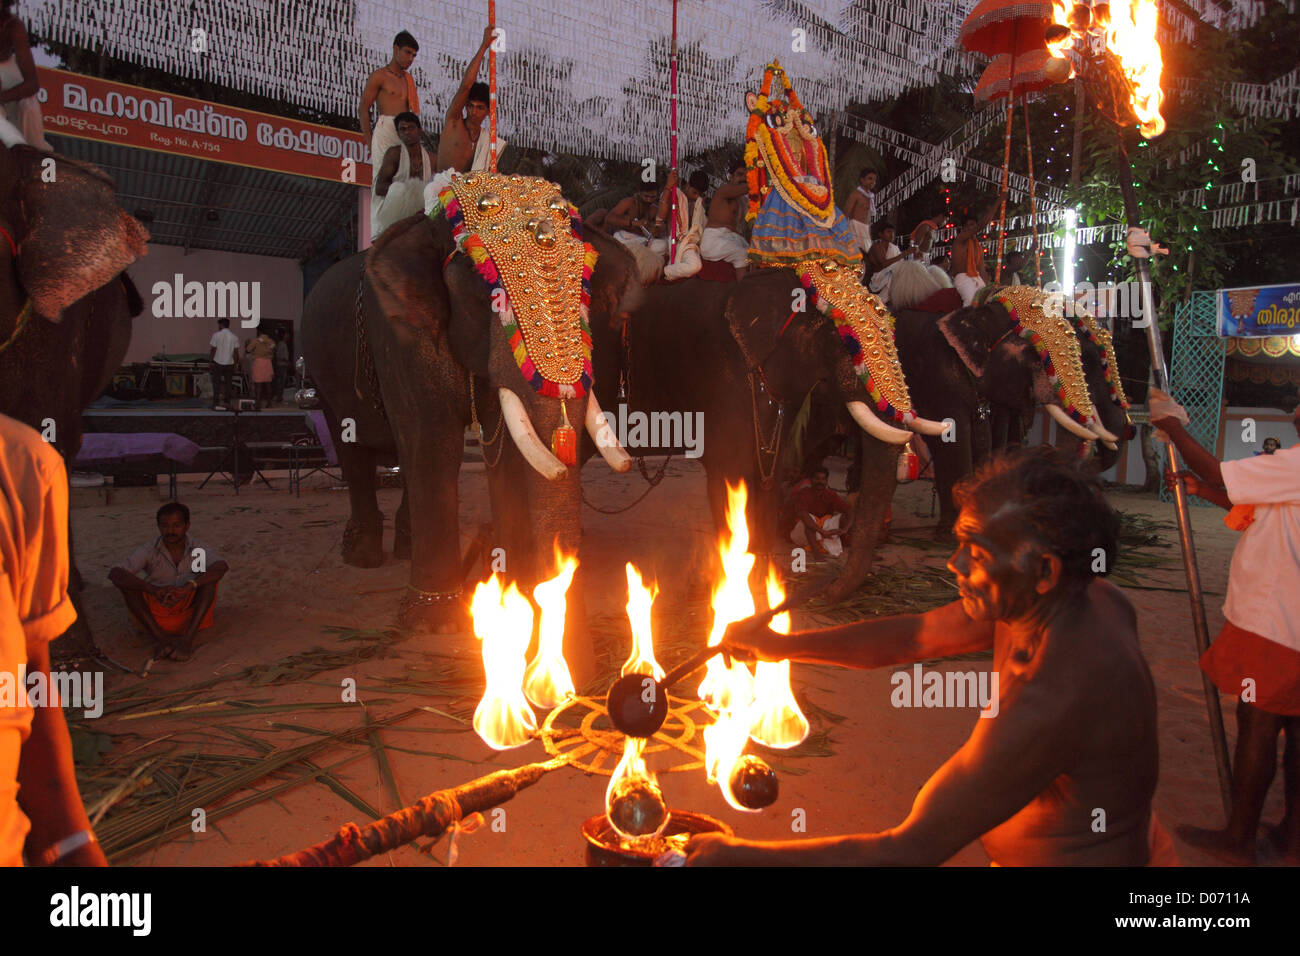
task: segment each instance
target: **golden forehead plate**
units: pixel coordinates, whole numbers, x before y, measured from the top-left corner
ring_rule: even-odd
[[[1123,387],[1111,332],[1102,326],[1092,314],[1083,309],[1081,316],[1081,321],[1091,332],[1105,352],[1110,373],[1110,383],[1114,388],[1121,403],[1127,408],[1130,404]]]
[[[1014,307],[1020,324],[1036,334],[1050,355],[1054,369],[1064,388],[1066,400],[1085,418],[1095,418],[1097,413],[1089,392],[1078,338],[1073,324],[1062,315],[1052,316],[1045,311],[1046,296],[1033,286],[1011,286],[998,291],[997,298]]]
[[[574,384],[580,379],[584,365],[581,319],[581,282],[585,248],[568,227],[558,226],[543,214],[544,198],[559,188],[534,177],[478,173],[452,181],[468,231],[477,235],[492,258],[515,311],[527,354],[544,378],[558,384]]]
[[[814,274],[814,281],[820,296],[844,312],[846,321],[856,334],[864,361],[878,390],[892,407],[905,414],[912,411],[910,396],[898,359],[893,333],[894,319],[880,299],[863,286],[855,270],[839,267],[826,270],[827,260],[818,262],[818,274]]]

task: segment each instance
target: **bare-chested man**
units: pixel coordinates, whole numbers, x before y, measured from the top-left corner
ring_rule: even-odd
[[[755,620],[730,627],[727,639],[733,654],[862,668],[884,667],[991,649],[998,680],[997,711],[976,723],[969,740],[923,785],[906,820],[882,833],[763,843],[713,835],[694,837],[688,846],[688,865],[937,865],[979,838],[992,861],[1004,865],[1141,865],[1171,861],[1172,842],[1152,820],[1151,803],[1158,775],[1155,690],[1138,642],[1135,610],[1119,589],[1095,576],[1098,554],[1112,567],[1120,523],[1096,480],[1054,450],[1039,448],[997,458],[959,488],[958,549],[948,562],[959,583],[960,601],[922,614],[875,619],[787,637],[773,634]],[[1105,810],[1105,828],[1096,826],[1098,808]]]
[[[419,115],[418,99],[413,80],[408,71],[418,52],[418,44],[410,33],[403,31],[397,34],[393,43],[393,54],[389,63],[371,73],[362,94],[359,109],[360,128],[362,135],[370,139],[372,168],[378,171],[389,149],[400,143],[395,124],[395,115],[408,111]],[[372,130],[370,114],[373,105],[377,111],[377,117]]]
[[[438,146],[437,172],[451,169],[463,171],[488,169],[486,149],[480,149],[480,139],[486,147],[484,123],[488,116],[490,91],[487,85],[476,81],[483,59],[493,41],[493,27],[486,27],[480,47],[469,63],[459,86],[449,105]],[[504,147],[504,141],[498,139],[498,148]]]
[[[859,177],[859,185],[849,197],[844,209],[844,214],[849,221],[856,241],[864,256],[869,253],[873,240],[872,226],[876,217],[875,189],[878,179],[878,174],[870,168],[862,168]]]
[[[979,236],[996,215],[999,205],[1007,194],[1004,190],[980,219],[968,215],[963,221],[962,227],[954,239],[951,254],[951,267],[954,287],[960,295],[964,306],[970,305],[976,293],[988,283],[989,277]]]
[[[743,161],[738,161],[732,166],[728,183],[716,190],[709,204],[707,222],[700,243],[700,256],[705,260],[729,262],[736,270],[737,279],[741,279],[747,270],[749,244],[737,229],[742,209],[742,201],[748,197],[749,190],[746,167]]]

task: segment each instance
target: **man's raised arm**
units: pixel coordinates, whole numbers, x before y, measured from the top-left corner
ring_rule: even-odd
[[[471,59],[458,89],[451,101],[446,116],[447,123],[460,120],[467,103],[470,90],[476,80],[485,54],[493,41],[493,27],[489,26],[485,28],[482,42],[479,49]]]
[[[741,659],[780,660],[785,659],[805,663],[830,664],[851,668],[868,669],[895,665],[991,648],[994,634],[994,622],[978,622],[970,619],[960,601],[920,614],[870,619],[826,629],[782,635],[770,631],[765,621],[760,625],[753,619],[728,626],[724,642]]]

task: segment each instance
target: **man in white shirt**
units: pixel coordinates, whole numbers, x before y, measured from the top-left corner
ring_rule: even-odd
[[[76,612],[68,595],[69,557],[67,537],[68,495],[65,466],[56,451],[31,428],[0,415],[0,672],[10,684],[11,695],[0,695],[0,866],[22,866],[24,853],[30,863],[102,867],[106,861],[94,837],[75,780],[71,743],[61,706],[34,706],[25,693],[39,673],[46,687],[51,687],[49,643],[75,622]],[[20,680],[25,691],[21,696],[12,693]]]
[[[1266,795],[1276,772],[1278,735],[1284,732],[1285,816],[1269,835],[1272,843],[1290,865],[1300,864],[1300,446],[1234,461],[1221,462],[1186,433],[1187,414],[1163,392],[1151,390],[1151,424],[1168,435],[1182,455],[1186,472],[1166,475],[1166,481],[1183,480],[1188,491],[1231,510],[1225,524],[1243,532],[1232,557],[1224,606],[1225,626],[1200,660],[1201,668],[1221,692],[1237,696],[1238,733],[1233,763],[1231,815],[1223,831],[1184,826],[1176,832],[1188,843],[1231,863],[1255,863],[1257,832]],[[1300,410],[1297,406],[1292,418],[1300,435]]]
[[[218,583],[228,570],[228,565],[217,552],[189,534],[190,514],[186,506],[174,501],[160,506],[156,516],[159,535],[154,541],[137,549],[124,564],[111,569],[109,578],[121,593],[131,616],[153,641],[154,657],[186,661],[191,656],[196,632],[211,626]]]
[[[218,320],[219,330],[210,338],[210,354],[212,385],[212,409],[217,410],[225,410],[232,403],[233,375],[235,368],[236,354],[239,348],[239,339],[229,328],[229,320],[224,317]]]

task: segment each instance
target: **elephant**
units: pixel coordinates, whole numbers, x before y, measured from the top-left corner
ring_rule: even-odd
[[[412,564],[401,623],[447,634],[466,629],[457,485],[468,424],[479,421],[494,522],[488,547],[505,549],[507,578],[525,584],[540,579],[552,565],[554,546],[574,555],[579,551],[581,490],[578,469],[559,461],[540,436],[550,436],[572,415],[578,431],[599,432],[600,410],[591,391],[566,400],[542,394],[526,379],[483,277],[458,245],[448,216],[418,214],[390,226],[370,249],[333,265],[312,288],[304,303],[302,333],[307,369],[316,381],[349,490],[351,513],[342,545],[345,563],[370,568],[382,563],[382,519],[375,500],[374,471],[379,461],[400,462],[405,491],[396,518],[395,558],[409,556]],[[590,321],[608,322],[606,313],[637,292],[628,272],[618,269],[619,246],[594,235],[589,240],[600,251],[590,283]],[[581,569],[569,593],[565,649],[577,677],[585,632]],[[632,461],[613,443],[601,440],[599,449],[614,468],[625,471]],[[589,454],[596,443],[583,439],[579,454]]]
[[[1037,405],[1041,405],[1075,439],[1113,444],[1128,428],[1125,410],[1111,400],[1102,365],[1100,345],[1072,333],[1081,353],[1052,355],[1059,372],[1071,368],[1075,382],[1086,383],[1086,393],[1079,402],[1097,413],[1087,427],[1068,414],[1035,346],[1018,332],[1012,315],[993,293],[983,303],[948,311],[930,311],[913,308],[896,308],[896,339],[899,356],[919,414],[954,418],[954,431],[945,436],[925,437],[933,461],[940,508],[939,534],[948,532],[956,518],[952,488],[994,451],[1020,442]],[[1113,448],[1105,447],[1100,460],[1113,462]],[[915,297],[904,294],[903,303],[916,302]]]
[[[142,311],[142,299],[124,269],[147,251],[148,230],[118,207],[113,179],[92,165],[16,144],[0,150],[0,249],[11,253],[7,280],[0,284],[0,412],[40,431],[70,464],[81,446],[83,409],[105,389],[128,349],[133,318]],[[96,653],[94,643],[79,605],[80,576],[73,560],[70,593],[79,618],[56,648],[59,655]]]
[[[743,479],[748,489],[747,518],[753,551],[772,552],[780,545],[776,531],[779,500],[777,461],[793,420],[808,394],[821,383],[864,432],[862,487],[853,519],[855,541],[845,566],[825,596],[837,601],[859,586],[870,571],[880,527],[894,490],[898,449],[914,432],[883,421],[833,322],[810,305],[801,309],[804,289],[793,269],[760,269],[731,284],[694,278],[648,287],[643,303],[617,327],[594,326],[597,393],[603,407],[621,414],[702,413],[703,443],[699,456],[706,470],[708,499],[717,528],[725,529],[726,485]],[[912,427],[942,430],[938,424],[914,418]],[[627,389],[620,395],[620,372]],[[629,447],[631,455],[648,451]]]

